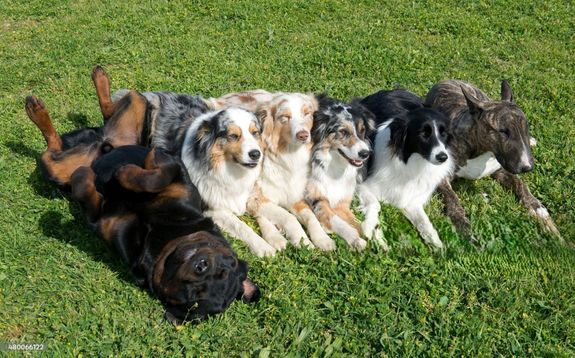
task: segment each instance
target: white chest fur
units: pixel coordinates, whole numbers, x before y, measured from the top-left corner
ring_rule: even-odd
[[[501,166],[494,156],[492,152],[487,152],[472,159],[467,160],[466,165],[462,167],[456,172],[456,176],[468,179],[478,179],[490,175],[501,168]]]
[[[331,152],[319,153],[316,157],[322,164],[313,164],[310,180],[321,194],[328,199],[330,206],[334,207],[339,203],[344,200],[348,201],[352,199],[357,183],[358,168],[351,165],[336,151],[329,151]]]
[[[406,164],[393,154],[388,144],[390,139],[390,131],[385,124],[378,131],[375,143],[375,162],[371,174],[361,185],[363,189],[367,189],[379,199],[400,208],[404,208],[416,206],[423,206],[429,199],[435,189],[441,181],[452,172],[454,163],[450,155],[447,161],[439,165],[434,165],[418,154],[412,154]]]
[[[266,153],[263,162],[263,167],[259,182],[263,194],[270,200],[284,207],[288,207],[303,198],[305,187],[309,174],[310,148],[307,146],[300,146],[296,150],[279,153]]]

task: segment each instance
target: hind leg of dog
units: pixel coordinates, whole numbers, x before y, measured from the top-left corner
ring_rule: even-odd
[[[36,125],[42,133],[47,144],[47,151],[58,152],[62,150],[62,141],[59,135],[55,129],[45,104],[38,98],[34,96],[28,96],[25,101],[25,109],[28,116]]]
[[[135,91],[130,91],[114,104],[114,111],[105,124],[103,131],[105,140],[114,147],[138,144],[146,145],[148,143],[141,143],[142,139],[142,133],[146,122],[147,100],[142,95]]]
[[[525,183],[516,175],[502,169],[492,174],[492,177],[500,183],[504,187],[510,190],[515,194],[522,204],[524,206],[528,209],[529,214],[537,219],[544,228],[544,229],[553,234],[562,240],[561,236],[554,222],[550,216],[547,210],[538,199],[534,197]]]
[[[92,70],[92,80],[96,89],[96,92],[103,117],[104,123],[112,116],[115,111],[116,107],[115,103],[112,100],[110,93],[110,81],[108,76],[104,69],[98,65]]]
[[[441,197],[444,205],[444,210],[447,216],[449,217],[459,234],[473,244],[478,243],[471,230],[471,224],[466,215],[465,210],[461,204],[457,195],[453,189],[448,179],[444,179],[437,188],[437,190]]]
[[[36,125],[40,130],[46,141],[47,145],[47,149],[41,156],[40,163],[40,167],[44,177],[48,180],[63,186],[68,185],[71,177],[75,170],[82,166],[90,166],[93,161],[100,153],[100,143],[96,142],[91,144],[81,144],[75,147],[62,151],[62,142],[61,138],[54,127],[48,112],[43,102],[34,96],[26,97],[26,111],[29,117]]]
[[[263,239],[267,242],[278,251],[285,249],[287,246],[287,241],[273,223],[264,216],[260,216],[255,218],[256,219],[260,228]]]
[[[428,217],[423,208],[424,207],[414,206],[413,207],[403,208],[402,211],[404,214],[416,228],[420,234],[424,241],[438,248],[443,248],[443,244],[439,237],[439,236]]]
[[[116,171],[115,176],[119,183],[125,188],[134,192],[143,192],[156,193],[161,191],[174,181],[174,179],[180,171],[180,164],[172,158],[160,153],[158,153],[156,149],[152,149],[146,157],[144,168],[131,164],[126,165],[121,167]]]
[[[335,242],[328,236],[324,229],[312,210],[306,202],[302,200],[294,205],[291,210],[293,214],[297,216],[298,220],[300,220],[307,229],[308,234],[311,241],[314,245],[316,247],[323,251],[330,251],[336,248]]]
[[[206,216],[211,217],[216,224],[217,225],[234,237],[243,241],[251,250],[254,254],[260,257],[275,255],[276,249],[269,244],[252,230],[249,226],[232,213],[224,210],[209,210],[205,212]]]
[[[95,184],[96,175],[90,167],[83,166],[76,170],[71,177],[70,182],[72,198],[80,202],[81,205],[84,209],[88,218],[89,222],[93,223],[97,222],[101,215],[102,195],[97,192]]]

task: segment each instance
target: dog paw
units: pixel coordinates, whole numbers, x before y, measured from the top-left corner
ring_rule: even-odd
[[[374,232],[374,234],[372,240],[374,240],[375,243],[385,251],[389,251],[391,249],[390,248],[384,237],[383,233],[381,229],[376,229]]]
[[[91,76],[93,81],[96,82],[100,80],[105,78],[106,82],[108,79],[108,78],[107,74],[104,69],[100,65],[96,65],[93,70]]]
[[[276,249],[267,243],[263,242],[251,247],[251,250],[256,256],[261,257],[271,257],[275,255],[277,251]]]
[[[28,116],[35,124],[41,119],[40,117],[43,113],[47,114],[47,110],[45,105],[42,100],[41,100],[35,96],[28,96],[25,100],[25,109]]]
[[[358,238],[350,242],[350,247],[358,251],[363,251],[367,246],[367,242],[364,240],[360,238]]]
[[[278,251],[284,250],[287,246],[287,240],[280,234],[279,233],[275,234],[269,235],[265,237],[266,242],[269,244]]]
[[[323,251],[332,251],[336,249],[336,245],[334,240],[332,240],[326,233],[325,236],[320,239],[316,238],[317,239],[313,240],[313,244],[318,248]]]
[[[536,218],[543,227],[544,230],[554,235],[563,243],[563,239],[548,211],[543,205],[535,210],[529,210],[530,215]]]
[[[366,237],[368,239],[372,239],[376,233],[376,226],[375,226],[371,224],[367,223],[367,221],[365,221],[361,223],[361,230],[365,238]]]

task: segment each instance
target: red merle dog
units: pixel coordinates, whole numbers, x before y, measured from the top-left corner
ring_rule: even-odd
[[[151,290],[161,301],[166,309],[166,318],[176,324],[186,320],[198,320],[223,311],[237,298],[243,297],[244,301],[250,302],[259,298],[259,290],[247,277],[248,265],[237,256],[210,219],[202,215],[200,194],[191,182],[181,160],[158,149],[151,149],[134,144],[141,143],[135,135],[143,130],[137,127],[146,122],[146,100],[134,91],[115,104],[114,108],[102,106],[102,111],[107,119],[103,128],[84,128],[59,136],[42,101],[34,97],[26,98],[26,112],[43,134],[48,147],[39,160],[41,171],[47,180],[71,189],[72,197],[80,202],[90,222],[103,240],[117,252],[130,266],[132,274],[138,284]]]

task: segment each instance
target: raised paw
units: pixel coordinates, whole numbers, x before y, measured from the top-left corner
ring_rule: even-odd
[[[40,126],[39,122],[46,119],[50,120],[49,119],[48,112],[45,105],[42,100],[41,100],[35,96],[28,96],[25,100],[25,109],[28,116],[33,122]]]
[[[100,65],[96,65],[93,70],[91,76],[92,79],[95,85],[100,84],[106,84],[109,88],[109,79],[107,74],[105,70]]]

